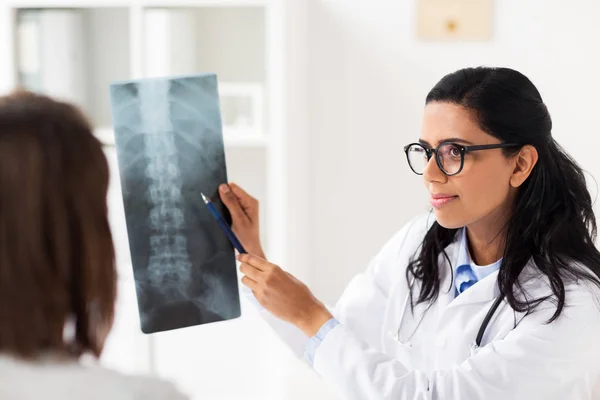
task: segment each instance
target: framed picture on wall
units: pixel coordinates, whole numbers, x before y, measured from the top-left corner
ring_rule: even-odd
[[[416,31],[418,39],[428,41],[488,41],[492,39],[493,21],[493,0],[417,0]]]

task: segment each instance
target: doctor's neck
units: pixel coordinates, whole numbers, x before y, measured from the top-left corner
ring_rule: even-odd
[[[467,226],[467,239],[470,255],[473,262],[478,265],[483,266],[491,264],[499,260],[503,255],[506,242],[506,235],[507,217],[493,216],[489,216]]]

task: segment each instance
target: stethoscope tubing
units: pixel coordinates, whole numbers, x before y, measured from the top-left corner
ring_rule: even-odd
[[[473,346],[476,348],[479,348],[486,330],[492,318],[505,297],[505,294],[500,294],[496,299],[488,311],[481,324]],[[408,302],[410,297],[410,292],[406,295],[405,299],[400,317],[400,323],[397,331],[395,337],[399,341],[399,335],[403,320],[408,306]],[[410,337],[406,340],[409,341]]]
[[[480,327],[475,341],[475,345],[477,348],[481,346],[481,342],[490,321],[501,303],[504,299],[504,294],[500,294],[495,300],[485,317]]]

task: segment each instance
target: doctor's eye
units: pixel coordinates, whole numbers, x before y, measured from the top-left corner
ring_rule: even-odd
[[[449,143],[441,146],[438,151],[441,157],[442,157],[454,160],[460,160],[462,156],[462,151],[460,146],[455,144]]]

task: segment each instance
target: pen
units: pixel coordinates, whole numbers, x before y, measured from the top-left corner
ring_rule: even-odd
[[[242,245],[225,220],[217,210],[212,202],[202,193],[201,194],[202,198],[206,206],[209,210],[215,219],[230,241],[240,254],[244,254],[247,253]]]

